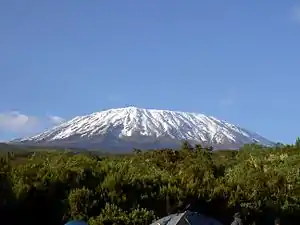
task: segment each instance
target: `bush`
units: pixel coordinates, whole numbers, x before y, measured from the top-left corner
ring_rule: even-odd
[[[42,222],[46,224],[61,224],[69,219],[83,219],[94,225],[103,224],[150,224],[154,219],[182,210],[189,204],[191,209],[213,216],[225,224],[232,220],[232,214],[238,210],[243,214],[246,223],[266,224],[279,216],[282,221],[288,220],[289,224],[298,223],[300,208],[300,153],[299,144],[270,148],[254,145],[248,145],[238,151],[221,151],[213,152],[200,146],[192,146],[185,142],[182,150],[165,149],[154,151],[135,151],[133,155],[119,156],[94,156],[90,154],[70,154],[70,152],[46,151],[37,151],[33,154],[22,155],[9,153],[0,159],[0,177],[1,181],[0,204],[0,214],[4,224],[38,224]]]

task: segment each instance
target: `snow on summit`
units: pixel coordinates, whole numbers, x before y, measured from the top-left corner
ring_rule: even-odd
[[[83,116],[76,117],[53,128],[44,132],[29,138],[19,139],[18,142],[30,144],[51,145],[66,147],[99,148],[116,148],[125,150],[134,148],[150,148],[177,147],[182,141],[186,140],[192,143],[198,143],[213,146],[219,148],[237,148],[248,143],[259,143],[265,145],[272,145],[272,142],[255,133],[216,118],[197,113],[190,113],[166,110],[146,109],[134,107],[128,107],[124,108],[119,108],[102,111]]]

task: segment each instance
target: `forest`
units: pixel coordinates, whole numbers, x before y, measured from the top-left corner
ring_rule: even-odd
[[[212,151],[199,145],[191,146],[185,141],[180,149],[140,150],[135,148],[131,154],[117,155],[95,154],[87,151],[79,152],[64,150],[45,149],[41,150],[37,148],[16,150],[8,145],[1,146],[0,171],[0,212],[1,224],[10,225],[33,224],[61,225],[72,219],[81,219],[87,221],[91,225],[116,224],[125,224],[146,225],[158,218],[187,209],[213,217],[225,225],[231,223],[234,212],[240,212],[245,224],[274,224],[274,218],[280,218],[282,224],[299,224],[300,214],[300,140],[298,139],[294,145],[279,145],[269,148],[258,145],[246,145],[238,151]]]

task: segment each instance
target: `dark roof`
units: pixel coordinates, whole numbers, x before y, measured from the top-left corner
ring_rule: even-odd
[[[179,222],[184,220],[185,221],[183,224],[197,225],[201,224],[202,225],[222,225],[221,223],[213,218],[205,216],[205,215],[194,212],[188,211],[184,211],[186,212],[175,214],[173,214],[162,218],[158,220],[151,224],[152,225],[181,225],[182,223],[179,224]]]

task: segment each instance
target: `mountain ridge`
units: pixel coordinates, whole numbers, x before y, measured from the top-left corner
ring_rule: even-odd
[[[21,138],[12,142],[27,144],[50,145],[62,145],[62,147],[94,147],[99,146],[119,148],[129,149],[141,147],[148,148],[173,147],[179,146],[182,141],[188,141],[193,144],[198,144],[209,145],[218,148],[238,148],[245,144],[254,143],[265,145],[272,145],[272,142],[256,133],[211,116],[207,116],[200,113],[192,113],[179,111],[147,109],[132,106],[128,107],[110,109],[82,116],[78,116],[55,127],[46,131],[28,138]]]

